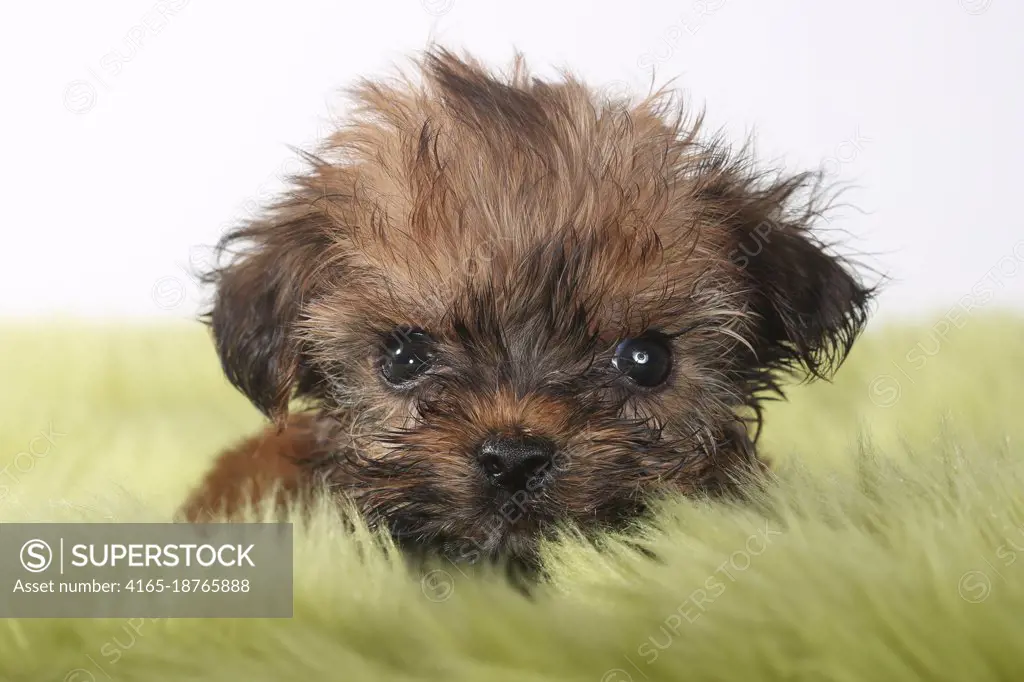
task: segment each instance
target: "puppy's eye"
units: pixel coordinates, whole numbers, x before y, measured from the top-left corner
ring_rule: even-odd
[[[389,383],[399,385],[410,381],[418,376],[429,367],[433,354],[432,350],[433,340],[425,331],[417,328],[400,328],[395,330],[385,339],[381,367],[382,374]]]
[[[625,340],[618,344],[612,362],[613,366],[638,384],[645,387],[654,387],[664,382],[668,377],[671,369],[672,359],[671,349],[667,340],[655,335],[644,336]]]

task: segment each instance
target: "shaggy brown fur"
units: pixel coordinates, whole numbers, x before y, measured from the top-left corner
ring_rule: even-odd
[[[354,92],[358,107],[350,123],[332,135],[290,192],[260,218],[227,235],[220,245],[235,257],[210,275],[218,294],[209,318],[226,374],[277,426],[224,455],[185,508],[189,518],[236,509],[244,494],[260,496],[270,481],[284,478],[284,498],[301,490],[322,490],[345,496],[400,540],[465,559],[496,555],[531,556],[537,536],[561,521],[599,529],[636,516],[651,493],[719,491],[757,464],[746,421],[759,422],[759,401],[777,392],[780,376],[800,366],[819,377],[838,367],[864,323],[869,292],[808,230],[822,205],[815,176],[760,172],[746,155],[699,136],[699,120],[686,120],[668,93],[630,102],[605,98],[569,75],[554,83],[531,78],[519,60],[505,78],[441,49],[424,56],[421,80],[361,83]],[[489,438],[525,436],[546,439],[555,454],[521,490],[497,488],[481,466],[480,449]],[[671,351],[671,369],[665,382],[645,388],[612,364],[619,341],[653,337]],[[411,329],[424,330],[431,340],[429,367],[414,381],[396,387],[381,377],[383,347]],[[297,419],[287,417],[294,398],[308,399],[313,409]]]

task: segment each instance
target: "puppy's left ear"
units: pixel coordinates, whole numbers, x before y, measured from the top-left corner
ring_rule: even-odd
[[[821,215],[813,203],[817,177],[807,174],[781,180],[762,190],[746,192],[742,200],[733,203],[734,236],[738,240],[730,258],[750,287],[757,334],[753,344],[758,365],[775,369],[790,369],[803,366],[813,378],[828,378],[839,368],[866,322],[869,302],[874,291],[860,282],[849,263],[833,253],[811,233],[811,223]],[[794,208],[793,203],[806,189],[812,198]]]

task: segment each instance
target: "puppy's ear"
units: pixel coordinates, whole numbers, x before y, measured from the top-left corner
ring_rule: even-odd
[[[804,367],[813,378],[828,378],[839,368],[866,322],[868,307],[873,291],[858,280],[849,264],[831,252],[811,233],[810,224],[821,215],[816,202],[817,177],[805,174],[779,180],[762,189],[753,190],[748,186],[742,197],[732,196],[733,233],[739,241],[730,257],[751,290],[751,305],[756,317],[755,362],[771,369]]]
[[[305,305],[317,290],[318,264],[323,264],[328,241],[324,215],[299,193],[275,206],[264,219],[254,221],[224,236],[218,246],[219,254],[232,257],[228,263],[208,274],[205,279],[215,287],[214,302],[205,319],[211,327],[220,361],[227,377],[259,410],[279,424],[283,424],[291,397],[315,394],[319,379],[303,352],[294,330]]]

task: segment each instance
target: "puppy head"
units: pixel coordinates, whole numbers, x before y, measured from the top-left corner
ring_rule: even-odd
[[[425,56],[419,81],[365,82],[356,89],[353,122],[332,135],[288,194],[263,216],[225,237],[223,248],[239,248],[234,259],[211,275],[218,293],[210,318],[225,373],[265,414],[282,421],[292,397],[311,398],[335,422],[323,475],[401,538],[467,557],[507,552],[528,557],[539,534],[561,520],[598,528],[634,516],[648,494],[669,488],[686,492],[714,489],[751,464],[754,455],[739,414],[754,407],[786,371],[801,368],[824,377],[840,363],[864,323],[869,291],[807,231],[817,213],[814,178],[757,172],[746,157],[698,136],[698,122],[686,122],[662,96],[635,103],[608,101],[569,76],[557,83],[531,79],[520,62],[503,78],[441,50]]]

